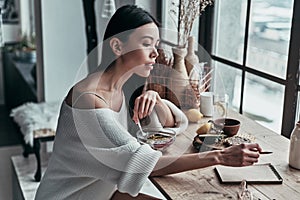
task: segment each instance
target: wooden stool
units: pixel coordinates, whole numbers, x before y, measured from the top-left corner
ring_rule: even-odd
[[[38,129],[40,130],[35,130],[33,134],[34,136],[33,147],[30,147],[26,146],[24,150],[23,155],[24,157],[28,157],[29,153],[33,151],[33,152],[35,155],[37,163],[37,167],[36,172],[34,176],[35,181],[39,182],[41,179],[41,167],[40,148],[40,143],[43,142],[49,141],[53,141],[55,137],[55,131],[51,129]]]

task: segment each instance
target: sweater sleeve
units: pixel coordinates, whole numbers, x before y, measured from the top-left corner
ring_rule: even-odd
[[[169,128],[172,129],[178,134],[184,131],[185,131],[188,126],[188,120],[184,113],[177,107],[171,102],[165,99],[162,99],[162,100],[169,108],[174,116],[175,120],[175,127]],[[162,124],[160,123],[159,118],[157,112],[156,113],[154,108],[154,113],[153,111],[150,115],[150,123],[146,125],[145,125],[142,127],[149,128],[154,127],[163,128]]]
[[[98,160],[98,164],[88,165],[93,174],[97,175],[97,170],[99,173],[99,178],[103,179],[116,184],[119,191],[127,193],[132,196],[136,196],[152,171],[162,154],[161,152],[153,150],[149,145],[140,145],[138,141],[133,137],[119,121],[114,118],[114,112],[108,109],[97,110],[91,117],[89,114],[81,114],[80,119],[78,121],[77,131],[83,134],[80,137],[85,148],[94,159],[93,163]],[[92,120],[90,119],[96,116],[96,120]],[[91,125],[91,121],[95,122]]]

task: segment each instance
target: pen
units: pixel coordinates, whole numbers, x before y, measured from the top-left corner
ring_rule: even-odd
[[[263,151],[258,153],[262,154],[272,154],[274,152],[270,151]]]

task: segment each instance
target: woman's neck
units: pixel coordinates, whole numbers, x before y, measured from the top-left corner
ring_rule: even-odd
[[[123,86],[128,79],[132,76],[132,73],[128,71],[121,67],[123,66],[119,66],[116,64],[112,66],[107,70],[102,73],[100,81],[101,86],[105,86],[105,89],[109,91],[121,91]]]

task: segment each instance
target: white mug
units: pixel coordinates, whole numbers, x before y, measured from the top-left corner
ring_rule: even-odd
[[[200,93],[200,111],[203,115],[208,117],[212,116],[213,112],[213,92],[204,92]]]

